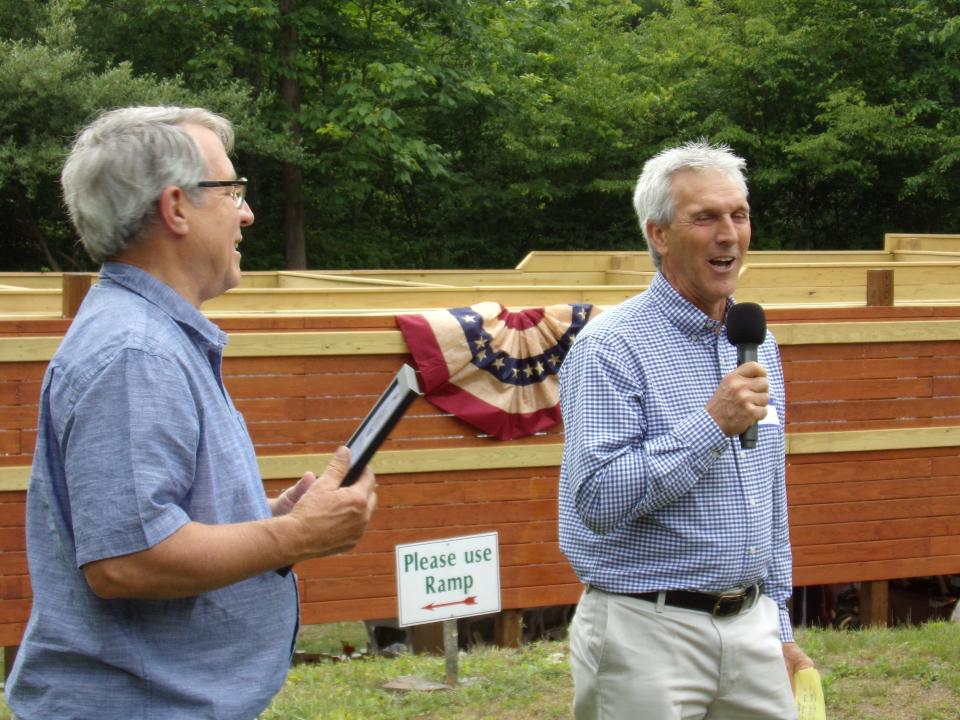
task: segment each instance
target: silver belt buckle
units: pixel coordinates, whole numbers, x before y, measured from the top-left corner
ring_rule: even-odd
[[[754,584],[748,587],[733,591],[724,592],[718,595],[712,612],[713,617],[727,617],[738,614],[753,607],[759,598],[761,591],[760,585]]]
[[[739,614],[743,608],[748,595],[749,589],[742,589],[738,591],[721,593],[717,597],[712,612],[713,617],[727,617]]]

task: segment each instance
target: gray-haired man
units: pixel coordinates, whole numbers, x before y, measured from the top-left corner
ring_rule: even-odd
[[[796,716],[788,679],[794,670],[813,664],[794,642],[786,605],[792,590],[785,482],[783,417],[784,385],[778,347],[770,335],[761,346],[759,361],[737,366],[737,354],[722,332],[752,234],[743,161],[726,148],[694,143],[662,152],[647,162],[636,186],[635,207],[658,272],[648,290],[607,311],[585,326],[565,361],[560,373],[565,442],[560,478],[560,544],[585,587],[571,630],[571,662],[576,690],[575,713],[578,720],[632,718],[733,720],[742,718],[780,720]],[[763,421],[756,450],[742,451],[736,437],[756,421]]]
[[[196,108],[140,107],[115,110],[101,116],[78,136],[61,178],[68,208],[88,254],[103,265],[99,284],[91,289],[48,369],[41,390],[37,443],[28,494],[27,547],[34,599],[30,620],[7,686],[7,701],[21,720],[48,718],[255,718],[284,683],[299,623],[295,577],[284,569],[303,559],[344,551],[358,542],[376,505],[375,480],[369,471],[352,488],[338,489],[350,457],[343,447],[319,479],[309,472],[277,499],[266,498],[249,434],[223,383],[220,369],[226,336],[199,312],[199,305],[239,283],[241,231],[255,220],[230,159],[234,131],[224,118]]]

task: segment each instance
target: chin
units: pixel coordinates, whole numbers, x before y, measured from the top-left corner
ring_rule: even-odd
[[[737,287],[736,276],[730,278],[726,278],[722,280],[714,286],[718,296],[722,296],[726,297],[734,293]]]
[[[237,287],[240,283],[241,275],[239,268],[235,268],[229,272],[222,278],[221,291],[218,296],[233,288]]]

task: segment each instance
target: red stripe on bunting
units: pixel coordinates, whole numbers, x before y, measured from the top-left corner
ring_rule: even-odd
[[[484,432],[503,440],[530,435],[547,429],[558,423],[561,418],[559,405],[528,413],[505,413],[496,407],[449,383],[445,383],[434,391],[429,400],[436,406],[468,422]]]
[[[543,319],[545,312],[543,308],[531,308],[513,312],[510,311],[504,307],[497,318],[504,321],[506,327],[511,329],[522,330],[533,328]]]
[[[416,358],[417,370],[420,372],[424,393],[428,394],[433,393],[450,379],[449,369],[446,360],[431,326],[426,317],[422,315],[396,315],[396,321],[402,332],[412,355]]]

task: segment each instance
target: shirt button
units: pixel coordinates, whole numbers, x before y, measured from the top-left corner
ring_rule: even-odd
[[[750,547],[749,550],[749,554],[752,555],[756,555],[757,551],[758,550],[754,547]]]
[[[756,499],[751,497],[749,500],[749,503],[751,507],[756,507],[757,505],[757,501]]]

